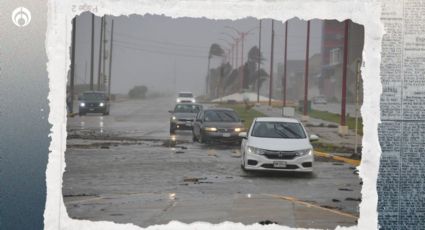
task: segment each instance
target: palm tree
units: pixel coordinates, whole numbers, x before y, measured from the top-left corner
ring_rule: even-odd
[[[210,94],[209,90],[210,84],[210,62],[213,57],[216,56],[222,57],[224,54],[224,50],[218,44],[214,43],[210,46],[208,57],[207,75],[206,84],[207,96],[211,95]]]

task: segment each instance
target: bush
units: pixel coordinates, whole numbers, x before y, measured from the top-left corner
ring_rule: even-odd
[[[146,96],[146,92],[147,94],[148,88],[146,86],[142,85],[143,86],[136,86],[131,89],[128,94],[128,95],[130,98],[139,99],[144,99]]]

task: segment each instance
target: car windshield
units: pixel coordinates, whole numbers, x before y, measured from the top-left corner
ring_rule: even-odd
[[[192,98],[193,96],[193,94],[191,93],[179,93],[178,96],[179,97]]]
[[[104,100],[105,98],[105,94],[101,93],[83,93],[82,99],[83,98],[85,100]]]
[[[239,122],[240,120],[240,119],[237,114],[233,111],[229,110],[211,110],[205,112],[205,116],[204,120],[207,122]]]
[[[266,121],[268,122],[257,122],[255,123],[252,131],[251,136],[255,137],[270,138],[279,138],[298,139],[302,139],[306,138],[306,135],[303,128],[302,128],[301,124],[297,123],[289,122],[270,122]]]
[[[203,108],[199,105],[183,104],[177,104],[175,107],[174,112],[177,113],[198,113]]]

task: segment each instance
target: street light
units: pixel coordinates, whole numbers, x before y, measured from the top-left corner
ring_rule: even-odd
[[[240,87],[241,91],[243,90],[244,80],[244,68],[243,64],[244,58],[244,44],[245,36],[246,36],[252,31],[255,29],[259,28],[257,27],[251,28],[251,29],[245,32],[241,32],[237,29],[233,27],[229,26],[225,26],[226,29],[230,29],[234,31],[240,36],[241,46],[241,64],[240,69],[241,67],[240,78]],[[233,36],[229,35],[227,36],[231,36],[233,39]],[[228,33],[223,33],[226,34]],[[238,52],[237,50],[236,52]]]

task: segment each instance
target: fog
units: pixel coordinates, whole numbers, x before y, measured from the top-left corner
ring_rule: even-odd
[[[161,92],[174,93],[180,91],[191,91],[198,95],[205,93],[205,80],[207,72],[207,58],[210,45],[215,42],[225,49],[231,48],[225,40],[232,42],[231,38],[223,33],[237,37],[236,31],[225,27],[230,26],[242,32],[252,30],[245,40],[244,49],[244,62],[246,61],[248,50],[254,46],[258,46],[259,32],[259,21],[254,18],[248,18],[235,21],[227,20],[211,20],[203,18],[174,18],[156,15],[133,15],[129,17],[105,17],[106,25],[106,49],[109,53],[111,19],[114,19],[114,36],[111,92],[126,94],[135,85],[146,85],[150,92]],[[90,84],[91,14],[85,13],[77,17],[76,30],[76,49],[75,84]],[[306,22],[298,19],[290,19],[288,29],[288,60],[304,60],[305,56],[306,34]],[[262,24],[262,35],[261,50],[265,60],[262,67],[269,73],[271,44],[271,19],[263,19]],[[275,21],[274,71],[277,71],[277,63],[283,62],[285,26],[281,21]],[[310,56],[321,52],[321,34],[322,24],[320,20],[312,20],[311,24],[310,41]],[[94,81],[96,85],[97,80],[99,51],[100,17],[95,17]],[[210,63],[212,68],[218,65],[223,60],[215,56]],[[105,70],[108,76],[108,64]]]

